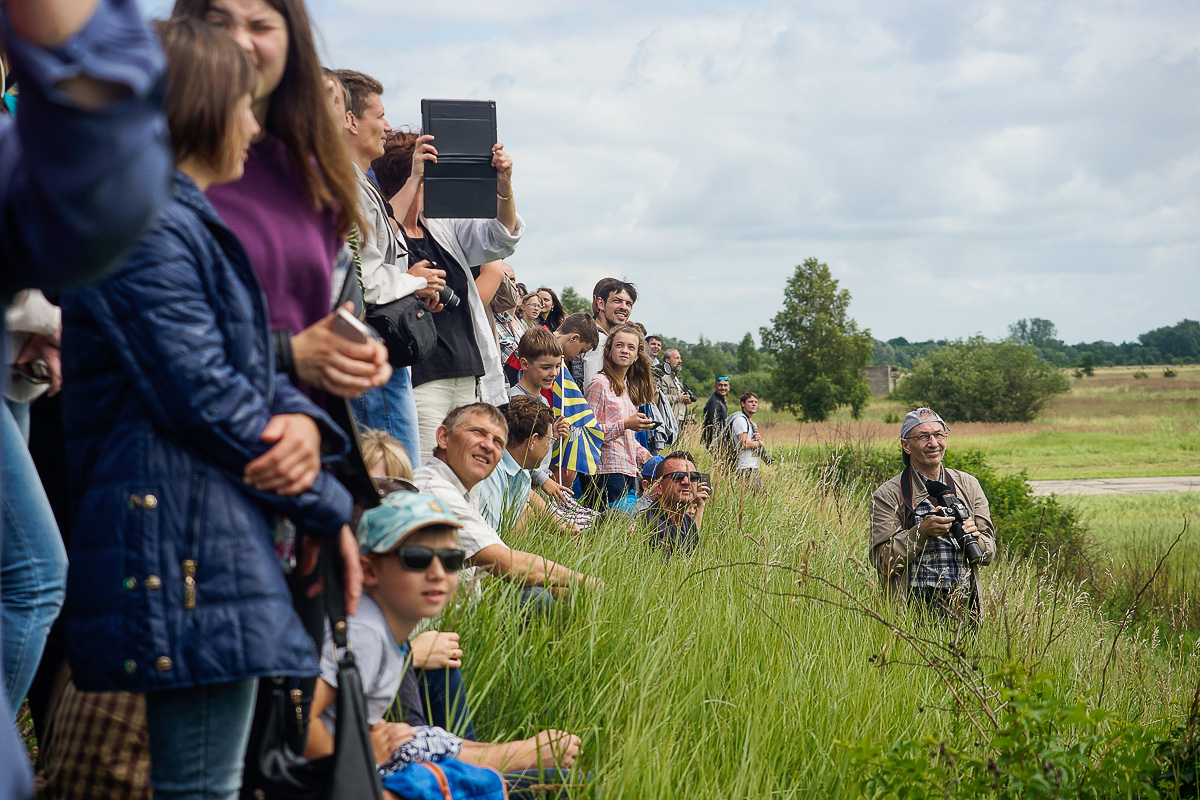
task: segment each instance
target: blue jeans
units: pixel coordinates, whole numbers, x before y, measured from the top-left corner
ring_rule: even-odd
[[[619,473],[602,473],[594,475],[579,475],[582,491],[582,502],[589,507],[602,511],[623,498],[636,486],[636,477]]]
[[[147,692],[146,700],[153,794],[159,800],[237,800],[241,786],[244,761],[255,703],[258,679],[247,679],[229,683]]]
[[[398,440],[405,447],[414,468],[421,464],[421,455],[417,411],[408,368],[395,368],[387,385],[367,391],[361,397],[350,400],[351,409],[359,426],[385,431]]]
[[[33,680],[51,627],[61,609],[65,592],[67,556],[52,510],[26,444],[22,429],[22,420],[27,430],[28,406],[21,404],[12,407],[6,402],[0,404],[0,470],[3,474],[4,491],[1,498],[4,534],[0,549],[0,581],[3,603],[2,622],[3,664],[6,691],[13,710],[18,709]]]
[[[430,725],[442,728],[462,738],[473,741],[477,740],[465,691],[461,670],[456,667],[437,670],[416,670],[418,687],[421,694],[427,720]]]

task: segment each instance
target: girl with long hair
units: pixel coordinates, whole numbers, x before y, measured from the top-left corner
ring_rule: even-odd
[[[558,296],[553,290],[546,287],[540,287],[536,292],[542,302],[542,310],[540,316],[541,323],[552,332],[556,331],[566,316],[566,312]]]
[[[343,288],[335,278],[335,264],[345,240],[357,222],[357,192],[353,168],[330,110],[330,95],[303,0],[176,0],[172,17],[199,20],[226,30],[250,57],[255,69],[253,110],[262,132],[250,149],[244,177],[237,183],[210,188],[208,198],[245,246],[267,298],[278,366],[298,381],[337,396],[351,398],[387,382],[391,375],[386,350],[379,342],[353,343],[332,330],[332,309]]]
[[[584,387],[584,395],[597,419],[604,438],[596,475],[580,475],[585,502],[598,509],[618,503],[635,488],[641,465],[650,457],[649,452],[636,441],[635,434],[653,427],[654,421],[638,411],[637,407],[651,401],[653,383],[651,366],[641,334],[631,325],[621,325],[612,330],[605,341],[601,371]]]
[[[67,649],[75,683],[82,691],[144,691],[154,795],[165,798],[237,798],[259,677],[312,675],[319,668],[276,555],[273,518],[282,514],[331,538],[349,535],[350,494],[321,467],[321,454],[345,450],[346,440],[314,403],[276,374],[272,360],[268,312],[245,249],[206,198],[203,190],[240,179],[251,140],[260,131],[251,107],[257,77],[251,60],[225,33],[192,19],[160,26],[167,61],[166,112],[177,168],[170,202],[121,267],[101,282],[63,297],[63,415],[75,527],[66,605]]]

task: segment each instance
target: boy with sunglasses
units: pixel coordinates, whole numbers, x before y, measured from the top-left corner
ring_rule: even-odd
[[[662,548],[668,558],[676,551],[690,553],[699,543],[698,533],[710,491],[709,486],[702,481],[702,474],[697,471],[692,456],[684,451],[674,451],[663,458],[654,469],[655,484],[652,489],[654,500],[641,516],[643,523],[651,530],[653,543]]]
[[[377,507],[364,511],[357,527],[364,581],[364,593],[357,613],[348,618],[348,637],[361,674],[376,763],[385,765],[397,749],[414,737],[410,725],[382,721],[398,689],[408,664],[408,638],[423,619],[437,616],[449,603],[458,585],[458,571],[466,557],[458,542],[459,519],[434,497],[413,492],[392,492]],[[321,674],[314,691],[306,755],[311,758],[332,753],[336,723],[337,671],[331,635],[327,629],[320,665]],[[452,651],[452,658],[461,658],[461,651]]]
[[[466,558],[458,542],[459,521],[455,514],[430,495],[401,491],[387,495],[379,507],[365,511],[357,528],[364,574],[364,594],[357,613],[348,618],[348,638],[361,674],[376,763],[382,767],[396,761],[401,747],[439,740],[461,748],[456,754],[462,761],[489,766],[507,773],[554,768],[568,769],[574,764],[581,742],[578,736],[555,730],[545,730],[528,739],[499,743],[459,740],[439,728],[432,728],[408,651],[408,638],[423,619],[438,615],[450,600],[458,584],[457,572]],[[312,758],[332,753],[336,724],[337,670],[329,631],[321,654],[321,676],[314,693],[306,756]],[[452,664],[461,661],[462,650],[453,650]],[[402,716],[406,722],[384,721],[384,716]],[[470,710],[463,709],[455,714],[469,720]],[[512,782],[520,776],[505,775]]]

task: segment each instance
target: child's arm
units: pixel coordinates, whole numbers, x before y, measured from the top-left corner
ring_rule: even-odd
[[[320,717],[321,713],[336,701],[338,690],[319,677],[314,688],[314,695],[310,710],[309,727],[304,756],[310,759],[332,754],[334,750],[334,736],[325,726]],[[386,763],[398,748],[413,738],[412,728],[404,723],[394,723],[381,721],[371,726],[370,737],[376,763],[381,765]]]
[[[334,742],[332,734],[326,727],[319,715],[336,701],[338,689],[320,678],[315,683],[313,698],[310,708],[309,727],[304,756],[309,759],[316,758],[334,753]]]

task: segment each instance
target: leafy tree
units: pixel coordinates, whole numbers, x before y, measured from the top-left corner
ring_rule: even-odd
[[[822,421],[839,406],[848,405],[856,419],[869,400],[869,392],[862,370],[871,360],[874,343],[868,331],[860,331],[855,321],[848,319],[849,291],[838,288],[838,281],[831,276],[828,266],[809,257],[795,269],[785,288],[783,309],[774,316],[773,327],[759,329],[764,349],[777,357],[767,398],[775,407],[787,410],[806,420]]]
[[[753,340],[752,334],[747,332],[737,347],[736,353],[737,359],[737,373],[749,373],[757,370],[761,359]]]
[[[560,294],[560,300],[567,314],[577,313],[581,312],[590,313],[591,309],[591,305],[590,301],[583,297],[572,287],[568,286],[563,289]]]
[[[1036,348],[1043,348],[1056,344],[1061,345],[1057,338],[1057,328],[1050,320],[1040,318],[1022,319],[1015,323],[1008,326],[1010,337],[1021,344],[1030,345]]]
[[[1068,380],[1061,372],[1036,354],[1032,347],[1011,341],[991,342],[982,337],[952,342],[919,360],[909,375],[901,381],[894,394],[896,398],[917,405],[929,405],[948,419],[960,421],[1008,422],[1032,420],[1054,395],[1069,390]]]
[[[1090,377],[1094,376],[1095,358],[1091,352],[1086,352],[1079,360],[1077,365],[1081,373],[1086,376]]]
[[[1173,326],[1155,329],[1139,336],[1140,343],[1148,348],[1154,348],[1173,358],[1180,358],[1194,361],[1200,358],[1200,322],[1185,319]]]

